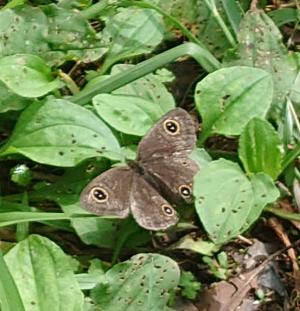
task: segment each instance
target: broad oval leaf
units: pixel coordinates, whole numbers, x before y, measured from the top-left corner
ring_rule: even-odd
[[[121,132],[128,134],[139,136],[143,136],[164,113],[160,106],[154,103],[135,96],[120,95],[100,94],[93,98],[93,103],[96,110],[100,117],[104,120],[111,126]]]
[[[272,113],[276,107],[277,116],[281,116],[283,105],[286,100],[286,97],[292,89],[295,80],[299,71],[299,65],[297,65],[296,54],[292,54],[288,49],[283,42],[282,34],[271,18],[262,10],[249,10],[244,16],[239,26],[237,53],[239,64],[254,67],[258,67],[267,71],[272,75],[274,86],[274,93],[272,105]]]
[[[103,66],[103,71],[118,61],[122,59],[151,52],[163,39],[164,30],[161,15],[150,9],[145,9],[127,8],[110,18],[103,31],[103,40],[110,46]]]
[[[281,168],[282,154],[280,149],[281,145],[281,141],[276,132],[269,122],[258,118],[254,118],[248,122],[241,135],[239,141],[239,157],[241,160],[247,173],[254,173],[263,172],[269,175],[274,179],[281,173]]]
[[[271,179],[268,175],[261,173],[255,175],[249,180],[236,163],[222,159],[211,162],[195,175],[194,188],[194,192],[196,209],[199,217],[210,237],[216,244],[221,244],[230,240],[247,229],[260,215],[266,205],[275,201],[279,194]]]
[[[264,70],[248,67],[236,67],[224,68],[211,73],[197,84],[195,94],[195,99],[197,108],[203,120],[203,124],[202,141],[213,133],[228,135],[239,135],[249,120],[256,116],[261,117],[265,116],[271,104],[273,93],[273,84],[271,75]]]
[[[212,240],[217,244],[223,243],[238,235],[253,204],[253,195],[251,185],[249,181],[237,164],[223,159],[208,163],[196,176],[194,184],[194,192],[196,209],[201,221]]]
[[[275,201],[278,197],[279,193],[272,180],[268,175],[261,173],[252,176],[250,181],[237,164],[223,159],[208,163],[195,177],[194,188],[195,203],[197,212],[202,223],[210,237],[216,244],[221,244],[227,242],[244,231],[257,220],[266,205]]]
[[[36,235],[30,235],[27,239],[20,242],[7,253],[4,258],[17,286],[26,310],[35,311],[59,311],[63,310],[74,311],[83,311],[83,296],[75,277],[71,267],[70,260],[58,246],[47,238]]]
[[[37,97],[42,96],[56,89],[60,86],[60,82],[58,79],[54,79],[50,67],[38,56],[27,54],[18,54],[16,55],[7,56],[0,59],[0,80],[10,89],[17,94],[24,97]]]
[[[109,311],[125,311],[148,310],[164,310],[168,301],[170,291],[176,288],[178,284],[180,272],[177,263],[169,257],[157,254],[137,254],[127,261],[116,265],[105,274],[105,282],[102,283],[92,291],[92,296],[94,301],[102,310]]]
[[[65,100],[55,99],[49,99],[43,102],[36,102],[31,105],[22,113],[12,134],[9,140],[0,152],[0,156],[15,153],[19,153],[24,155],[37,162],[42,163],[59,166],[74,166],[78,163],[87,158],[101,156],[116,160],[121,160],[121,153],[119,144],[109,128],[95,115],[90,111],[82,107]]]
[[[99,39],[96,32],[91,26],[86,18],[77,10],[65,9],[52,3],[53,4],[39,6],[23,5],[19,3],[15,8],[0,10],[0,32],[2,36],[2,40],[0,40],[0,52],[1,56],[14,55],[20,53],[32,54],[37,55],[45,60],[49,64],[53,64],[57,66],[62,63],[67,59],[78,59],[90,62],[92,60],[98,59],[105,51],[103,44]],[[43,1],[49,3],[52,1]]]

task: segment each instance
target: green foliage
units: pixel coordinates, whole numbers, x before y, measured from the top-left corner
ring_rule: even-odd
[[[3,258],[2,253],[0,253],[0,270],[1,274],[0,285],[0,301],[1,309],[4,311],[25,311],[23,304],[18,291],[14,280]]]
[[[31,235],[29,238],[20,242],[5,255],[5,261],[16,283],[26,310],[59,310],[64,309],[72,311],[82,310],[83,300],[83,295],[80,290],[74,275],[69,257],[64,254],[62,250],[49,239],[36,235]]]
[[[60,310],[75,311],[170,310],[175,293],[189,299],[195,299],[202,283],[194,273],[181,271],[177,263],[166,255],[185,257],[185,251],[201,254],[210,271],[216,278],[227,279],[230,272],[226,253],[222,252],[213,257],[222,246],[254,226],[265,210],[286,219],[299,220],[299,214],[288,214],[271,206],[279,197],[277,181],[289,188],[300,177],[296,162],[300,155],[300,127],[299,123],[300,99],[300,53],[288,49],[277,26],[294,23],[296,29],[299,18],[295,9],[286,8],[266,13],[261,9],[249,8],[250,1],[207,0],[203,1],[145,1],[125,0],[119,1],[63,0],[54,2],[46,0],[25,1],[13,0],[0,10],[0,161],[1,168],[0,227],[12,226],[9,231],[15,233],[16,243],[5,255],[5,263],[0,261],[1,276],[0,289],[1,310]],[[135,159],[138,143],[157,120],[177,105],[181,106],[201,121],[196,150],[189,156],[199,165],[200,170],[194,178],[193,191],[195,203],[189,207],[177,209],[181,220],[170,234],[152,233],[139,227],[132,218],[121,220],[109,216],[97,217],[81,209],[79,198],[82,189],[93,178],[110,168]],[[194,59],[195,74],[186,66],[186,56]],[[158,238],[170,238],[172,245],[163,249]],[[45,236],[57,239],[67,253]],[[39,230],[43,235],[29,235]],[[76,255],[77,260],[73,260],[67,255]]]
[[[127,95],[120,95],[100,94],[94,97],[93,102],[95,109],[100,117],[118,131],[124,133],[139,136],[143,136],[164,113],[158,105],[150,101],[147,101],[141,98]]]
[[[286,96],[289,94],[299,71],[299,65],[296,60],[294,55],[289,54],[288,50],[282,42],[282,36],[279,30],[271,19],[262,11],[256,10],[257,11],[248,12],[241,22],[240,29],[238,35],[239,41],[237,57],[240,59],[236,62],[240,65],[244,65],[263,69],[269,72],[272,76],[274,87],[273,110],[279,113],[278,110],[282,109]]]
[[[202,259],[209,267],[211,273],[217,278],[222,280],[226,280],[228,276],[228,267],[227,256],[225,252],[219,252],[221,253],[217,254],[216,259],[205,256]]]
[[[85,19],[76,11],[60,8],[53,4],[47,6],[35,7],[26,5],[0,11],[0,31],[2,38],[0,45],[1,56],[20,54],[32,54],[41,57],[49,63],[57,65],[68,59],[77,58],[83,59],[87,61],[96,59],[101,55],[104,45],[98,38],[96,33]]]
[[[239,135],[247,123],[251,118],[257,116],[264,117],[270,107],[273,95],[273,86],[271,76],[266,72],[262,70],[248,67],[231,67],[221,69],[210,74],[197,84],[195,92],[195,99],[197,108],[203,120],[203,125],[202,140],[213,133],[228,135]]]
[[[112,17],[108,22],[103,32],[103,40],[109,47],[103,67],[102,71],[104,72],[113,64],[122,59],[132,57],[134,56],[151,52],[162,40],[164,31],[161,16],[152,10],[146,9],[135,9],[131,8],[129,9],[124,9]]]
[[[254,173],[263,172],[269,175],[274,179],[281,173],[281,168],[282,154],[280,149],[281,143],[279,136],[271,125],[267,121],[253,117],[248,123],[241,134],[239,142],[239,156],[243,164],[245,169],[248,174]]]
[[[62,99],[49,98],[43,102],[36,102],[30,105],[21,115],[9,140],[2,149],[2,154],[20,153],[38,162],[59,166],[73,166],[85,159],[90,157],[102,155],[113,159],[120,158],[120,148],[118,142],[108,127],[90,111],[84,108]]]
[[[274,202],[278,198],[279,193],[269,176],[265,174],[261,173],[251,176],[250,181],[236,163],[223,159],[212,161],[200,171],[195,178],[194,189],[195,203],[197,212],[206,230],[213,241],[217,244],[224,243],[246,230],[255,221],[262,211],[266,204]]]
[[[179,269],[177,263],[169,258],[158,254],[140,254],[133,256],[130,260],[116,265],[107,272],[106,272],[104,281],[97,286],[92,292],[92,296],[94,301],[101,309],[109,311],[113,310],[117,311],[152,310],[164,310],[169,298],[169,292],[177,286],[179,281]]]
[[[58,80],[54,80],[52,75],[51,68],[46,65],[42,59],[36,56],[32,55],[22,54],[14,55],[1,58],[0,63],[1,68],[0,79],[8,88],[18,95],[25,97],[38,97],[46,94],[58,88],[60,84]]]
[[[201,288],[201,283],[197,281],[194,275],[189,271],[182,271],[179,282],[179,287],[181,288],[182,296],[183,296],[189,299],[195,299],[198,293]]]

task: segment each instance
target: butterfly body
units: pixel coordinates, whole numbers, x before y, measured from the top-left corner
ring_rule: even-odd
[[[196,139],[194,122],[187,112],[180,108],[175,108],[160,119],[141,141],[138,147],[137,161],[129,161],[127,166],[111,168],[91,181],[81,193],[81,205],[86,209],[97,215],[110,215],[125,218],[131,212],[138,224],[149,230],[163,230],[177,223],[178,217],[176,212],[169,202],[174,204],[182,202],[192,203],[192,184],[193,178],[199,168],[194,161],[188,157],[195,147]]]

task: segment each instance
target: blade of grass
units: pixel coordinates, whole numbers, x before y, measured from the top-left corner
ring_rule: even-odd
[[[14,224],[22,223],[30,221],[38,221],[53,220],[57,220],[70,219],[70,217],[65,215],[64,213],[56,213],[36,212],[2,212],[4,213],[0,213],[0,227],[6,226]]]
[[[219,25],[224,33],[224,34],[229,42],[232,46],[232,47],[236,47],[237,43],[233,36],[232,37],[231,31],[230,31],[222,18],[219,13],[214,0],[204,0],[207,6],[211,11],[211,12]]]
[[[0,212],[0,227],[26,222],[34,221],[41,222],[51,221],[64,220],[70,220],[76,218],[81,218],[98,217],[98,216],[85,212],[81,213],[73,214],[69,216],[63,213],[36,212],[11,211],[13,212]],[[112,216],[105,216],[100,218],[111,219],[115,219],[118,217]]]
[[[288,153],[287,153],[283,159],[282,164],[282,172],[299,156],[300,156],[300,142],[295,148]]]
[[[222,0],[222,4],[224,9],[226,13],[231,26],[235,34],[235,38],[237,35],[238,31],[240,22],[242,17],[241,15],[241,11],[235,0]]]
[[[0,253],[0,276],[1,274],[0,283],[0,294],[1,310],[4,311],[25,311],[22,301],[17,288],[4,260],[1,251]]]
[[[274,207],[268,207],[263,211],[269,212],[275,215],[280,217],[281,218],[289,220],[300,221],[300,213],[292,213],[285,211],[282,210]]]
[[[210,52],[194,43],[185,43],[162,53],[142,62],[131,68],[102,81],[95,85],[93,89],[84,90],[70,98],[71,101],[78,104],[83,105],[87,104],[94,96],[100,93],[109,93],[116,89],[117,89],[160,68],[182,56],[190,56],[194,58],[206,71],[211,72],[220,68],[220,63]]]

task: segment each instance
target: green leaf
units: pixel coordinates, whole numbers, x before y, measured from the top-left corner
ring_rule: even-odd
[[[1,69],[0,74],[0,80],[9,88],[18,95],[25,97],[37,97],[42,96],[56,89],[61,85],[58,79],[53,79],[51,68],[47,66],[43,60],[37,56],[26,54],[19,54],[4,57],[0,59],[0,65]]]
[[[182,289],[181,291],[182,295],[183,296],[189,299],[195,299],[198,293],[201,288],[201,283],[197,281],[194,275],[189,271],[182,271],[180,278],[179,285]]]
[[[111,65],[122,59],[151,52],[162,40],[164,31],[161,16],[153,10],[147,9],[141,9],[131,8],[129,9],[122,9],[122,11],[109,19],[103,31],[103,41],[108,43],[109,47],[102,71],[106,71]]]
[[[236,64],[260,68],[265,70],[271,74],[274,85],[274,96],[272,105],[272,109],[276,107],[280,114],[281,113],[283,104],[294,82],[299,71],[294,58],[289,55],[290,54],[287,48],[283,43],[281,33],[270,17],[261,10],[253,10],[247,12],[241,22],[238,35],[239,44],[237,52],[238,62],[234,62]]]
[[[93,103],[96,110],[100,117],[106,121],[111,126],[121,132],[128,134],[139,136],[143,136],[164,113],[161,107],[150,101],[145,100],[139,97],[124,95],[100,94],[93,98]]]
[[[83,306],[83,295],[76,280],[71,267],[70,260],[56,244],[46,238],[36,235],[32,235],[28,238],[20,242],[5,255],[5,261],[16,283],[26,310],[35,311],[47,311],[51,310],[56,311],[64,310],[73,311],[81,311]]]
[[[281,173],[281,168],[282,154],[280,149],[281,143],[277,133],[270,123],[264,120],[257,118],[253,118],[248,122],[241,135],[239,141],[239,156],[247,173],[249,174],[254,173],[263,172],[269,175],[274,179]]]
[[[250,212],[247,217],[243,226],[241,229],[242,232],[249,228],[259,217],[267,204],[275,202],[279,198],[280,194],[279,190],[276,187],[271,177],[263,173],[259,173],[250,177],[252,187],[254,200],[253,205]]]
[[[204,255],[211,256],[220,249],[219,248],[219,247],[210,241],[207,241],[200,238],[196,238],[191,236],[192,235],[186,235],[183,237],[177,242],[173,245],[172,244],[172,249],[186,249]]]
[[[189,156],[192,160],[196,162],[200,169],[201,168],[202,168],[212,161],[212,159],[210,155],[208,153],[204,148],[197,148],[192,151],[192,152]]]
[[[275,24],[279,27],[285,24],[296,22],[299,22],[299,13],[297,9],[295,8],[281,8],[283,9],[278,9],[270,11],[268,14],[269,17],[271,17]]]
[[[1,56],[12,55],[22,53],[38,55],[50,64],[57,65],[63,63],[65,59],[78,59],[88,61],[98,59],[104,53],[103,44],[99,39],[94,29],[90,26],[88,22],[78,10],[66,10],[53,4],[48,5],[39,6],[26,5],[0,11],[0,32],[1,36],[0,45]]]
[[[197,173],[194,184],[194,192],[196,208],[199,217],[210,237],[216,244],[221,244],[226,242],[240,234],[254,222],[260,215],[263,209],[267,203],[275,202],[278,196],[278,192],[271,179],[268,175],[260,173],[252,177],[250,182],[236,163],[221,159],[210,163]]]
[[[2,253],[0,253],[0,272],[1,276],[0,281],[0,300],[1,310],[6,311],[25,311],[22,301],[15,283],[10,272],[9,271],[7,266],[3,258]]]
[[[0,156],[15,153],[20,153],[37,162],[42,163],[59,166],[73,166],[85,159],[91,157],[102,156],[117,160],[121,158],[120,147],[116,139],[109,128],[98,118],[90,111],[66,100],[54,99],[49,99],[43,102],[36,102],[31,105],[22,113],[12,134],[9,140],[0,152]]]
[[[92,297],[95,302],[102,310],[109,311],[122,311],[151,310],[164,310],[169,298],[169,292],[175,289],[179,281],[179,268],[176,262],[165,256],[157,254],[137,254],[127,261],[116,265],[105,274],[106,280],[92,291]]]
[[[216,71],[206,77],[197,84],[195,94],[196,106],[203,120],[203,124],[202,141],[213,133],[228,135],[239,135],[249,120],[256,116],[261,117],[265,116],[271,104],[273,93],[272,78],[268,73],[262,70],[254,68],[237,66],[237,67],[224,68]]]
[[[31,103],[31,100],[27,98],[23,97],[20,96],[14,93],[13,92],[13,91],[6,87],[4,83],[0,81],[0,113],[3,113],[12,110],[21,110]]]
[[[178,20],[184,25],[188,25],[188,27],[193,34],[203,42],[203,46],[206,46],[216,57],[221,58],[230,45],[215,17],[213,13],[204,1],[190,0],[189,1],[183,0],[175,0],[171,1],[159,0],[158,5],[167,13]],[[223,21],[227,24],[229,24],[222,4],[222,0],[213,0],[217,7],[217,11]],[[166,18],[165,19],[165,24],[167,25],[169,32],[173,32],[176,37],[178,30],[175,23]],[[151,4],[153,1],[148,0]]]

